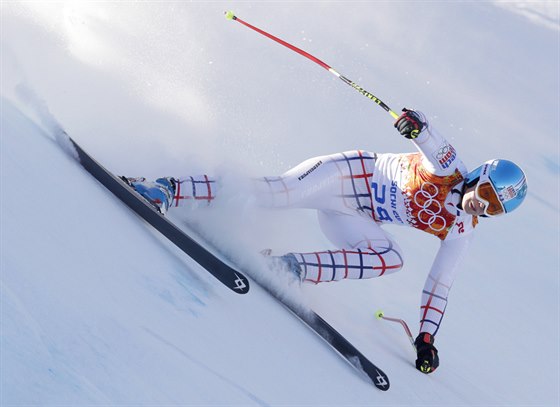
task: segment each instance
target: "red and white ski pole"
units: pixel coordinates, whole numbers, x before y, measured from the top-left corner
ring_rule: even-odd
[[[407,324],[403,319],[388,317],[385,316],[383,311],[382,310],[378,310],[375,314],[377,319],[382,319],[384,320],[393,322],[398,323],[402,326],[406,333],[415,352],[416,352],[416,348],[412,334]]]
[[[391,108],[374,95],[341,74],[324,62],[299,48],[286,42],[281,39],[262,30],[240,19],[231,11],[225,11],[225,17],[229,20],[236,21],[253,30],[294,51],[316,63],[327,70],[360,93],[368,98],[387,111],[395,120],[400,116],[391,109]]]

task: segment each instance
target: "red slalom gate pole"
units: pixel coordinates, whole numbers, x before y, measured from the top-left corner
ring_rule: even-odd
[[[226,11],[225,14],[226,19],[236,21],[249,28],[296,52],[314,62],[330,72],[331,73],[381,107],[391,115],[395,120],[400,116],[381,100],[374,95],[344,76],[339,73],[333,68],[321,60],[301,49],[273,35],[246,22],[234,15],[233,11]]]

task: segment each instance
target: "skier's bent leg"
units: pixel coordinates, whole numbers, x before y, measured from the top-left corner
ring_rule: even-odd
[[[302,253],[290,253],[297,262],[299,267],[300,277],[302,281],[315,283],[335,281],[346,279],[364,279],[376,277],[392,273],[401,269],[403,265],[402,259],[398,251],[393,248],[369,247],[371,248],[343,249],[333,251],[329,250],[320,252]]]
[[[350,215],[329,211],[319,211],[319,221],[322,229],[327,238],[340,249],[306,253],[290,253],[292,264],[295,259],[302,280],[315,283],[333,281],[344,279],[362,279],[371,278],[393,273],[400,270],[403,266],[403,260],[400,248],[396,242],[387,235],[379,225],[365,215]]]

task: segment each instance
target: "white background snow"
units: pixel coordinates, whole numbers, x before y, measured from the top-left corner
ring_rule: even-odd
[[[559,402],[559,93],[559,5],[555,2],[1,2],[1,32],[1,405],[231,406],[366,406],[557,406]],[[247,296],[234,295],[151,230],[65,154],[54,141],[55,126],[41,110],[42,102],[72,137],[116,174],[147,177],[209,173],[230,181],[239,176],[276,175],[309,157],[359,148],[379,152],[413,151],[413,146],[395,132],[391,116],[314,63],[222,16],[226,9],[318,57],[398,110],[404,106],[420,109],[454,145],[469,169],[494,156],[518,162],[527,172],[530,192],[523,207],[507,217],[481,221],[473,247],[453,288],[443,326],[437,338],[442,367],[428,377],[413,369],[414,355],[401,327],[375,319],[374,312],[381,307],[387,315],[405,318],[416,332],[421,289],[438,245],[437,239],[406,228],[389,228],[405,251],[405,269],[379,279],[283,289],[324,316],[390,376],[391,390],[379,392],[255,284]],[[174,216],[178,222],[187,217],[252,275],[267,272],[258,266],[258,250],[271,247],[277,253],[331,248],[319,231],[313,212],[257,212],[228,186],[215,211],[200,210]]]

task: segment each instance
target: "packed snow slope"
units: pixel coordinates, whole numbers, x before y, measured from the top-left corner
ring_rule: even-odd
[[[326,2],[298,3],[67,2],[1,2],[1,292],[0,405],[242,405],[557,406],[559,402],[559,136],[559,7],[557,2]],[[391,389],[384,393],[374,388],[256,284],[245,297],[233,294],[159,236],[84,171],[55,141],[59,125],[102,163],[117,174],[148,177],[209,173],[225,179],[224,199],[213,209],[169,214],[178,224],[189,222],[255,278],[267,273],[260,262],[259,250],[270,247],[276,252],[330,249],[311,211],[257,212],[233,184],[237,178],[278,174],[312,156],[359,148],[379,152],[412,152],[413,146],[397,134],[389,114],[309,60],[223,17],[223,10],[232,8],[239,16],[324,60],[397,110],[404,106],[420,109],[453,144],[469,169],[492,157],[512,159],[526,169],[530,190],[524,206],[509,216],[480,222],[471,253],[454,285],[443,326],[436,339],[442,366],[431,376],[422,375],[413,368],[414,354],[401,328],[373,318],[376,310],[406,319],[416,332],[421,290],[439,242],[407,228],[388,228],[405,252],[405,268],[397,274],[373,280],[299,287],[276,275],[265,276],[281,291],[320,313],[391,377]]]

